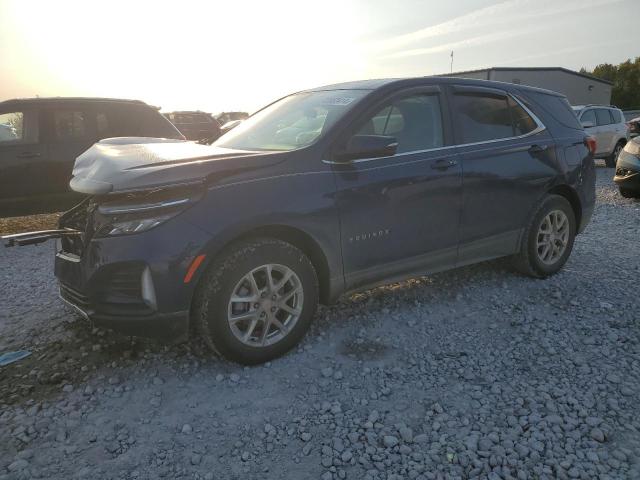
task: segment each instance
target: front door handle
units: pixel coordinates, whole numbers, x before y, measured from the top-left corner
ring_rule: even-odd
[[[452,167],[457,165],[457,161],[452,159],[442,159],[435,161],[431,166],[432,169],[443,170],[445,170]]]
[[[42,155],[38,152],[24,152],[17,154],[17,157],[20,158],[32,158],[39,157]]]
[[[535,145],[531,145],[528,150],[530,154],[531,153],[539,153],[544,151],[547,149],[547,145],[543,145],[533,144]]]

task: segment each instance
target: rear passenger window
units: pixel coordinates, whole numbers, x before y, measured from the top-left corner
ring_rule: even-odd
[[[511,113],[506,96],[479,94],[465,94],[454,94],[454,109],[458,124],[462,132],[462,143],[473,143],[505,138],[515,136],[511,118]]]
[[[365,122],[357,134],[362,135],[386,135],[395,137],[398,143],[397,153],[404,153],[440,147],[444,145],[440,102],[437,95],[420,94],[398,99],[381,109]]]
[[[77,111],[55,111],[53,115],[55,136],[57,140],[71,140],[85,137],[86,133],[86,125],[84,113]]]
[[[605,109],[596,109],[595,112],[596,112],[597,124],[598,126],[607,125],[613,123],[609,110]]]
[[[509,104],[514,130],[514,135],[517,136],[524,135],[533,131],[538,127],[535,121],[522,106],[509,97]]]

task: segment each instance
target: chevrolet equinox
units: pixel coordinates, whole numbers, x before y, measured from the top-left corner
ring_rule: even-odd
[[[55,268],[62,298],[95,323],[136,335],[184,338],[193,326],[211,349],[231,360],[247,364],[261,363],[282,355],[298,343],[308,329],[319,302],[330,303],[344,293],[392,281],[507,256],[522,273],[541,279],[561,270],[572,250],[574,239],[589,222],[595,203],[594,140],[587,136],[563,95],[520,85],[465,79],[435,77],[352,82],[295,93],[268,105],[209,146],[164,139],[115,139],[99,141],[77,159],[70,188],[91,196],[61,217],[58,230],[4,237],[11,244],[27,244],[57,237]]]

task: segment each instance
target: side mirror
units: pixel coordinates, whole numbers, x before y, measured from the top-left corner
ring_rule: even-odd
[[[367,158],[378,158],[392,156],[397,152],[398,143],[395,137],[376,135],[354,135],[348,142],[345,149],[335,155],[336,160],[342,162],[347,162],[353,160]]]
[[[582,121],[581,124],[583,128],[590,128],[595,126],[595,123],[592,121],[586,120],[588,121]]]

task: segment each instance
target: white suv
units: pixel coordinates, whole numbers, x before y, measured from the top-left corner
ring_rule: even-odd
[[[621,110],[615,107],[599,105],[585,105],[583,106],[574,106],[573,110],[587,133],[596,139],[596,158],[604,158],[607,167],[615,167],[617,158],[620,152],[624,147],[629,138],[629,129],[625,122],[623,114]]]

